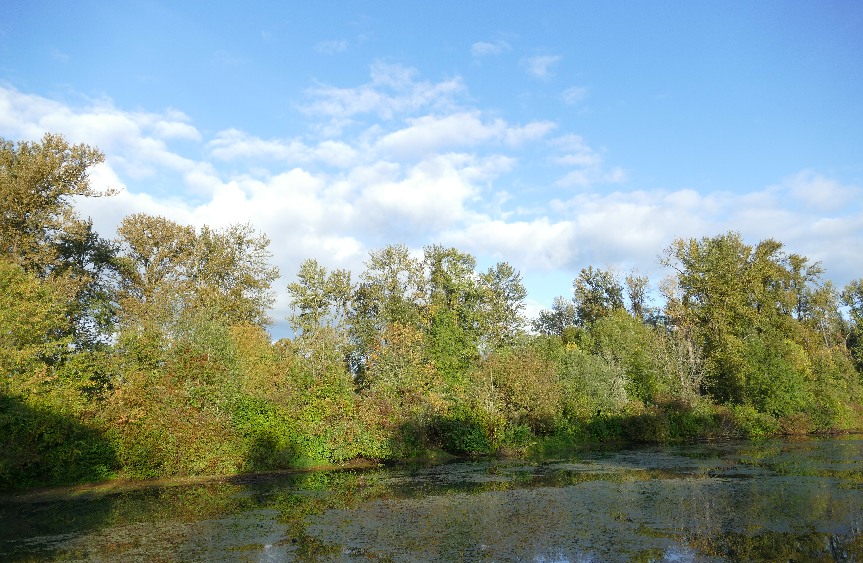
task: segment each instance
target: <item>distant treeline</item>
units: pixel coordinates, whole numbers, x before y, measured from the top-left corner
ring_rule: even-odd
[[[287,290],[292,300],[294,338],[272,342],[267,330],[278,271],[270,263],[269,240],[249,225],[199,229],[141,213],[124,218],[114,239],[104,239],[74,211],[73,198],[111,196],[90,187],[87,170],[104,159],[99,150],[47,134],[40,142],[0,142],[0,437],[0,490],[110,479],[232,473],[345,462],[353,459],[396,460],[446,454],[530,455],[597,441],[662,441],[845,431],[863,428],[863,279],[840,290],[824,279],[821,266],[769,239],[750,246],[735,232],[704,239],[675,240],[664,252],[662,262],[677,274],[658,285],[664,303],[651,306],[649,280],[634,273],[624,277],[588,266],[574,279],[571,297],[559,297],[532,322],[523,317],[526,292],[519,273],[505,262],[479,272],[474,257],[451,247],[427,246],[420,258],[398,244],[370,253],[363,272],[329,271],[313,260],[305,261]]]

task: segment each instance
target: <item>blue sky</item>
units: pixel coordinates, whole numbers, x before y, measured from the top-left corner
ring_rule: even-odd
[[[35,141],[47,130],[102,148],[108,161],[93,173],[94,184],[122,189],[117,197],[79,203],[103,235],[111,237],[120,218],[135,211],[160,214],[181,222],[219,226],[248,221],[271,237],[273,256],[283,275],[277,286],[274,335],[282,333],[289,304],[284,288],[305,258],[359,272],[369,251],[391,243],[452,245],[475,255],[483,267],[505,259],[522,271],[530,293],[529,312],[549,306],[554,295],[570,295],[572,279],[587,265],[647,273],[656,285],[665,274],[656,258],[675,237],[710,236],[737,229],[751,243],[770,237],[822,264],[838,286],[863,275],[863,6],[858,2],[323,2],[292,6],[287,3],[183,2],[7,2],[0,23],[0,137]]]

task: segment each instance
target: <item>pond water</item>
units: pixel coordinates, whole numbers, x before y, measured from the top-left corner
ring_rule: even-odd
[[[863,561],[863,441],[858,437],[791,442],[731,443],[579,451],[558,459],[461,461],[436,465],[248,476],[191,484],[140,485],[118,489],[98,488],[0,499],[0,560],[193,561],[374,560],[417,561],[487,560],[492,561],[690,561],[747,560]]]

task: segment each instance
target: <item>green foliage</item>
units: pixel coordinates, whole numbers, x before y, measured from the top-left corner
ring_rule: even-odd
[[[576,314],[579,324],[586,327],[599,319],[624,308],[623,295],[623,287],[611,272],[590,267],[582,269],[578,277],[573,282],[574,295],[573,299],[576,309]]]
[[[312,259],[304,262],[289,289],[296,339],[272,343],[266,329],[277,271],[269,262],[269,240],[246,225],[199,229],[139,213],[123,219],[114,242],[104,240],[73,211],[72,198],[109,195],[90,188],[87,170],[103,158],[97,150],[49,134],[38,143],[0,143],[0,433],[6,440],[0,456],[0,489],[108,478],[219,474],[342,462],[356,458],[402,459],[440,448],[458,454],[516,453],[588,440],[657,442],[700,437],[762,437],[775,434],[859,429],[863,424],[863,280],[852,281],[841,294],[820,279],[822,267],[768,239],[748,246],[737,233],[672,242],[662,262],[677,273],[661,285],[666,301],[663,310],[647,307],[648,280],[632,273],[624,287],[613,273],[587,266],[573,281],[573,299],[559,298],[532,323],[537,336],[524,334],[525,289],[520,274],[505,261],[479,273],[474,256],[439,244],[424,248],[421,259],[402,244],[372,252],[356,284],[347,270],[328,270]]]
[[[850,325],[847,331],[846,344],[854,359],[859,372],[863,374],[863,278],[850,282],[844,289],[841,295],[842,301],[848,308],[850,317]]]
[[[445,451],[457,454],[487,454],[494,453],[497,449],[497,433],[505,429],[505,424],[500,420],[480,410],[461,407],[453,409],[449,416],[438,421],[438,431],[441,436],[441,445]]]
[[[631,441],[647,443],[664,443],[669,441],[672,436],[671,420],[666,410],[656,406],[653,406],[630,414],[623,422],[624,436]]]
[[[512,427],[527,427],[535,434],[547,433],[553,426],[554,421],[561,408],[562,390],[557,371],[557,366],[539,351],[530,346],[520,346],[497,352],[484,360],[481,366],[472,377],[474,381],[491,387],[500,410]]]
[[[746,438],[755,439],[767,437],[774,435],[780,430],[780,425],[778,420],[769,414],[760,412],[751,405],[737,405],[730,408],[733,418],[734,423],[742,436]]]
[[[4,378],[31,371],[38,362],[52,362],[62,354],[69,340],[63,337],[69,322],[65,315],[66,309],[66,295],[62,288],[50,280],[43,281],[4,257],[0,257],[0,370]]]
[[[585,347],[612,364],[620,367],[625,373],[627,397],[647,403],[653,402],[660,396],[669,392],[671,385],[666,376],[671,372],[663,360],[662,343],[654,330],[622,310],[618,310],[597,320],[584,335]]]
[[[811,336],[820,337],[826,347],[836,340],[831,332],[837,318],[835,295],[829,285],[818,285],[821,267],[796,254],[784,255],[781,243],[768,239],[755,246],[746,245],[736,232],[716,237],[675,241],[666,251],[665,264],[677,270],[677,292],[669,292],[666,313],[672,324],[685,334],[703,353],[706,390],[719,402],[753,406],[762,412],[783,416],[798,411],[812,399],[808,391],[807,350],[816,348]]]
[[[803,410],[812,400],[808,383],[811,377],[809,373],[808,357],[802,347],[775,333],[763,333],[748,338],[745,344],[746,370],[746,380],[744,394],[747,402],[759,411],[778,417],[784,417]]]
[[[619,412],[627,402],[626,387],[626,374],[620,366],[611,364],[602,357],[591,354],[573,346],[568,346],[560,359],[560,380],[563,391],[563,416],[570,419],[587,419],[595,415],[612,414]]]
[[[118,462],[113,445],[98,427],[90,423],[81,422],[75,412],[66,412],[50,400],[0,393],[0,431],[4,444],[0,454],[0,490],[56,485],[62,485],[104,480],[111,477],[117,469]]]

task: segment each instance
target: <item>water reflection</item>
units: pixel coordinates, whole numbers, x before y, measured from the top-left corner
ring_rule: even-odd
[[[855,438],[793,442],[705,444],[674,447],[579,452],[566,459],[468,461],[441,465],[246,477],[193,485],[155,486],[125,490],[7,499],[0,504],[0,560],[218,560],[247,561],[380,559],[384,560],[675,561],[712,560],[863,560],[863,441]]]

